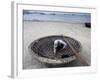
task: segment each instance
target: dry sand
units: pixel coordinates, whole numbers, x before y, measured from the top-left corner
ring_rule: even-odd
[[[70,37],[74,38],[80,42],[81,42],[82,46],[82,50],[81,54],[82,56],[87,62],[88,63],[90,64],[91,62],[90,57],[91,59],[91,30],[90,28],[86,28],[84,24],[73,23],[69,23],[53,22],[36,22],[28,21],[24,21],[23,25],[24,35],[23,33],[24,38],[24,42],[23,46],[24,46],[23,50],[24,48],[23,53],[23,68],[26,69],[42,68],[44,68],[48,67],[43,64],[37,61],[32,54],[30,54],[28,50],[28,46],[29,46],[31,42],[41,37],[52,35],[60,35],[62,34],[66,36],[70,36]],[[79,60],[76,60],[66,65],[66,67],[81,66],[82,66],[84,65],[80,63]]]

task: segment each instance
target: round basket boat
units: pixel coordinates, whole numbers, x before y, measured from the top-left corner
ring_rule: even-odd
[[[54,45],[53,47],[54,43],[54,41],[58,39],[64,40],[67,44],[67,42],[74,48],[75,52],[79,53],[81,50],[81,46],[80,42],[79,42],[76,40],[72,38],[66,36],[52,35],[54,36],[49,36],[43,37],[33,41],[29,46],[29,50],[33,55],[34,53],[34,57],[39,61],[43,63],[54,65],[57,65],[66,64],[75,60],[76,58],[75,54],[69,45],[64,49],[60,51],[56,54],[56,57],[54,54],[53,49]]]

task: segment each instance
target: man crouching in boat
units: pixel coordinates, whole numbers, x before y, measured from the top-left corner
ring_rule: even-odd
[[[54,41],[54,54],[55,56],[57,52],[65,48],[67,45],[63,40],[59,39],[58,39]]]

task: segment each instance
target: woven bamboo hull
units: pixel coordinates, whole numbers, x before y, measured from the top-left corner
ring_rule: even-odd
[[[51,45],[52,46],[54,45],[49,44],[48,41],[48,40],[51,41],[51,39],[50,39],[51,37],[53,42],[56,38],[57,39],[62,38],[62,36],[58,36],[54,35],[56,36],[49,36],[38,39],[32,42],[29,46],[29,50],[31,54],[33,54],[34,57],[39,61],[47,65],[52,65],[57,66],[57,65],[61,66],[61,65],[69,63],[75,60],[76,58],[75,54],[72,52],[70,48],[66,49],[66,53],[65,51],[60,52],[55,58],[54,56],[51,48],[53,48],[49,46]],[[69,39],[69,40],[72,45],[76,45],[74,46],[73,46],[76,50],[76,51],[78,54],[81,50],[81,46],[79,42],[69,37],[63,36],[66,38],[64,39]],[[40,46],[44,44],[45,46],[46,44],[46,49],[44,45],[42,49],[42,47],[39,48],[41,48],[39,52],[39,50],[36,46],[36,43],[40,44],[37,46]],[[68,57],[64,56],[66,57],[61,57],[63,55],[66,55],[67,53],[69,56],[70,57],[66,56]],[[41,52],[41,49],[48,50],[43,52],[42,50]],[[48,43],[49,45],[48,49],[46,43]],[[46,42],[45,40],[47,38],[48,38]],[[44,40],[43,42],[41,41]],[[61,56],[60,53],[62,54]],[[58,56],[60,55],[60,57]]]

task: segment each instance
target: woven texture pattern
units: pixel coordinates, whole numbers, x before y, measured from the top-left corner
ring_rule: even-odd
[[[58,59],[65,58],[75,55],[73,51],[69,45],[68,46],[67,45],[65,49],[61,50],[60,51],[55,54],[57,55],[54,55],[53,48],[54,48],[53,44],[54,46],[54,42],[56,39],[60,39],[65,41],[66,43],[69,42],[70,44],[78,54],[81,50],[81,46],[80,43],[76,40],[72,38],[64,36],[46,36],[48,37],[44,37],[34,41],[34,42],[31,43],[31,48],[33,52],[36,52],[34,53],[39,55],[39,56],[48,58],[53,59]]]

